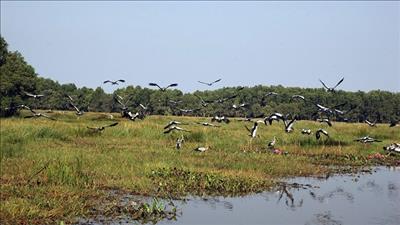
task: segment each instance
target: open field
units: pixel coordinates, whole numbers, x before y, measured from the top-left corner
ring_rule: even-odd
[[[23,119],[17,118],[1,119],[1,193],[0,220],[6,224],[26,223],[31,224],[53,223],[57,221],[73,221],[77,217],[89,215],[92,207],[106,200],[106,192],[111,189],[142,195],[166,197],[180,197],[188,195],[239,195],[266,190],[274,185],[279,178],[297,176],[325,176],[342,168],[376,165],[399,165],[400,157],[395,155],[387,156],[381,147],[400,140],[399,127],[388,128],[388,124],[378,124],[376,128],[363,124],[334,123],[332,127],[314,121],[299,121],[294,125],[295,131],[288,134],[284,132],[282,121],[268,126],[260,124],[257,138],[251,140],[244,125],[251,127],[251,123],[232,120],[229,124],[222,123],[220,127],[204,127],[193,122],[210,122],[210,118],[159,116],[151,116],[134,122],[120,118],[119,114],[114,114],[114,120],[109,119],[109,114],[99,113],[87,113],[78,119],[72,112],[63,113],[55,112],[50,114],[56,121],[43,118],[33,119]],[[163,134],[163,128],[171,119],[192,124],[180,126],[193,132]],[[331,137],[317,141],[314,134],[309,136],[300,134],[301,128],[308,128],[314,131],[319,128],[327,129]],[[266,144],[277,136],[276,148],[287,151],[287,155],[273,154],[266,149]],[[91,131],[85,126],[100,126],[109,124],[118,120],[118,125],[97,133]],[[352,140],[367,135],[383,141],[371,144],[361,144]],[[175,150],[175,141],[182,133],[186,137],[181,150]],[[211,146],[210,150],[202,153],[193,151],[197,146]],[[373,153],[385,154],[383,158],[370,158]]]

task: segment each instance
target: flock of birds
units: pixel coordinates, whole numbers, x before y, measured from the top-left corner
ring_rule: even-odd
[[[277,122],[282,121],[284,125],[284,132],[289,133],[295,131],[293,127],[298,119],[296,115],[290,118],[290,114],[285,115],[276,112],[262,119],[257,119],[257,117],[252,117],[237,119],[239,121],[246,121],[254,123],[251,128],[244,126],[248,132],[248,134],[252,139],[257,137],[257,132],[259,124],[272,125],[273,121]],[[346,111],[337,109],[345,104],[341,104],[333,107],[327,107],[310,101],[301,95],[292,95],[291,100],[299,100],[316,105],[316,112],[321,118],[316,120],[322,123],[326,123],[329,127],[333,126],[332,122],[329,118],[333,115],[344,115],[353,109],[350,109]],[[121,116],[130,120],[143,119],[148,115],[148,106],[139,103],[140,109],[136,113],[132,113],[127,106],[129,99],[125,101],[123,97],[115,94],[114,98],[115,102],[119,104],[121,109]],[[201,96],[194,94],[199,100],[199,105],[204,108],[212,104],[220,104],[236,98],[243,87],[238,87],[235,94],[211,100],[206,100]],[[180,126],[189,124],[177,121],[170,121],[164,128],[163,134],[168,134],[172,132],[192,132]],[[35,118],[42,117],[53,120],[55,119],[43,113],[37,112],[28,106],[24,105],[15,106],[16,110],[25,109],[30,111],[32,114],[24,118]],[[178,109],[184,114],[193,112],[200,109],[183,109],[176,106],[182,102],[178,100],[169,100],[169,103]],[[70,106],[74,108],[77,116],[82,116],[85,112],[76,106],[72,97],[66,94]],[[400,143],[394,143],[383,148],[385,151],[400,153]],[[229,123],[230,119],[223,115],[215,115],[210,122],[225,123]],[[163,87],[155,83],[149,83],[149,86],[156,87],[162,92],[165,92],[168,88],[172,88],[178,86],[176,82]],[[327,92],[335,93],[336,89],[344,80],[343,77],[335,86],[331,87],[327,86],[322,80],[319,80]],[[272,152],[282,154],[275,146],[278,139],[274,136],[273,140],[268,142],[267,146]],[[104,130],[108,127],[113,127],[119,124],[116,122],[111,124],[99,127],[86,127],[94,132],[100,132]],[[323,135],[329,139],[329,134],[326,129],[319,128],[315,133],[315,137],[318,141]],[[380,142],[382,141],[366,136],[353,140],[358,142],[365,143]],[[22,93],[26,96],[36,99],[44,98],[44,94],[34,94],[23,91]],[[176,149],[181,149],[185,140],[183,133],[176,141]],[[232,105],[232,110],[238,110],[250,106],[246,103]],[[102,83],[109,83],[112,85],[117,85],[126,81],[122,79],[117,80],[107,80]],[[211,127],[220,127],[220,125],[204,122],[196,122],[195,124]],[[301,134],[306,135],[310,135],[314,132],[307,128],[303,128]],[[221,78],[209,83],[201,81],[199,83],[209,86],[221,81]],[[198,147],[194,150],[202,152],[210,149],[210,145],[206,147]],[[275,92],[267,92],[264,97],[272,97],[279,94]],[[376,127],[376,121],[372,122],[366,119],[365,123],[372,127]],[[397,125],[399,121],[392,121],[389,126],[393,127]]]

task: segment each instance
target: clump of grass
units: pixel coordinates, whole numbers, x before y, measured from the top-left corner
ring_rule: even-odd
[[[156,186],[158,186],[158,194],[170,196],[173,195],[179,196],[191,194],[200,195],[211,195],[234,196],[238,196],[250,193],[262,191],[271,186],[271,181],[265,180],[259,180],[246,177],[230,176],[225,176],[220,174],[200,172],[177,168],[161,168],[159,169],[153,170],[149,176],[152,178]]]
[[[186,139],[191,142],[204,142],[206,138],[204,133],[200,132],[199,132],[195,131],[197,132],[192,132],[186,135]]]
[[[80,158],[76,157],[74,161],[70,162],[57,161],[49,165],[47,171],[47,181],[50,183],[60,185],[65,185],[77,187],[85,187],[89,186],[92,182],[91,176],[86,172],[84,171],[83,167],[83,163]]]
[[[40,138],[57,139],[57,140],[66,141],[68,140],[68,137],[62,133],[57,130],[47,127],[41,127],[43,128],[39,128],[33,135],[35,136],[33,137]]]
[[[24,153],[25,151],[25,139],[18,136],[8,135],[6,136],[1,138],[0,151],[0,161],[1,161],[6,158],[17,157]]]

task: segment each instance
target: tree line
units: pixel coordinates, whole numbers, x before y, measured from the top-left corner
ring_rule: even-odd
[[[190,93],[184,93],[177,89],[163,91],[137,86],[129,86],[115,90],[114,93],[106,93],[100,86],[95,89],[84,87],[78,87],[74,84],[61,84],[56,81],[38,76],[34,68],[27,63],[18,51],[13,52],[8,50],[8,46],[4,38],[0,36],[0,95],[1,99],[0,116],[11,116],[19,113],[13,107],[23,104],[39,109],[66,110],[73,110],[68,100],[67,95],[71,96],[74,100],[74,104],[84,111],[105,112],[118,112],[122,109],[115,99],[117,95],[121,96],[130,110],[139,110],[139,103],[148,106],[146,110],[149,114],[162,115],[180,115],[184,113],[179,109],[196,109],[186,115],[199,116],[212,116],[217,115],[249,117],[256,117],[267,116],[274,112],[295,115],[300,119],[315,119],[317,109],[314,103],[329,107],[333,107],[340,104],[347,103],[339,109],[351,111],[342,116],[337,116],[336,120],[346,120],[354,122],[360,122],[366,119],[379,122],[387,122],[400,119],[400,93],[377,90],[366,92],[361,91],[351,92],[340,90],[334,93],[327,92],[322,88],[308,88],[258,85],[253,87],[245,87],[239,91],[239,87],[226,87],[215,90],[197,91]],[[205,100],[214,100],[224,97],[231,96],[237,94],[236,98],[220,103],[209,104],[205,107],[201,106],[199,98],[194,95],[200,96]],[[22,94],[24,91],[39,94],[44,94],[44,98],[38,99],[30,98]],[[303,95],[308,101],[291,99],[291,95]],[[246,107],[234,109],[232,104],[248,103]],[[280,95],[265,97],[267,92],[275,92]]]

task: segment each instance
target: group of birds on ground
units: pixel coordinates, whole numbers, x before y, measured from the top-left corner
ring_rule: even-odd
[[[284,132],[289,133],[295,131],[293,127],[298,118],[295,116],[289,120],[290,114],[285,115],[275,112],[263,119],[253,120],[259,117],[253,117],[237,119],[239,121],[243,121],[254,122],[251,128],[244,126],[249,133],[250,138],[256,138],[259,124],[272,125],[273,121],[282,121],[284,125]],[[125,100],[120,95],[114,94],[114,100],[120,105],[121,111],[121,117],[129,119],[133,121],[137,119],[144,119],[148,113],[147,111],[148,107],[142,104],[139,104],[141,110],[133,113],[128,109],[127,105],[130,99]],[[325,123],[331,128],[332,124],[329,117],[333,115],[343,115],[353,109],[345,111],[337,109],[345,104],[345,103],[332,107],[328,107],[312,102],[317,108],[316,114],[328,116],[325,118],[318,118],[317,121]],[[204,100],[201,96],[194,94],[199,100],[202,107],[206,107],[210,104],[216,104],[223,103],[237,97],[238,93],[212,100]],[[187,132],[191,131],[179,126],[188,124],[177,121],[170,121],[164,128],[163,134],[168,134],[174,131]],[[25,105],[18,105],[16,109],[27,109],[33,114],[24,118],[33,118],[42,117],[53,120],[55,119],[45,114],[37,112]],[[216,115],[211,118],[211,122],[225,123],[228,124],[231,120],[223,115]],[[77,116],[82,116],[85,112],[77,107],[72,97],[66,94],[70,105],[75,109]],[[165,92],[169,88],[179,86],[176,82],[163,87],[155,83],[149,83],[149,86],[157,87],[161,92]],[[98,127],[86,127],[95,132],[100,132],[104,130],[108,127],[118,126],[118,122],[107,125]],[[384,148],[386,151],[400,153],[400,144],[394,143]],[[344,81],[343,77],[334,87],[328,87],[321,79],[320,81],[327,92],[335,93],[335,89]],[[353,140],[359,142],[364,143],[381,142],[381,141],[368,136]],[[323,135],[329,138],[329,133],[324,129],[320,128],[315,131],[315,136],[318,141]],[[183,133],[176,141],[176,148],[181,149],[185,139]],[[23,95],[37,99],[44,97],[44,94],[34,94],[23,91]],[[246,103],[232,104],[232,109],[236,110],[250,106]],[[107,80],[102,83],[109,83],[112,85],[117,85],[126,81],[122,79],[117,80]],[[196,122],[195,124],[212,127],[220,127],[220,125],[216,125],[208,122]],[[267,144],[267,148],[275,151],[274,147],[277,141],[274,135],[274,139]],[[303,95],[294,95],[290,98],[295,101],[296,99],[309,102]],[[200,83],[209,86],[221,81],[221,78],[211,82],[197,81]],[[177,107],[183,114],[190,113],[200,109],[182,109]],[[311,129],[303,128],[300,133],[307,136],[312,134]],[[365,123],[372,127],[376,127],[376,121],[372,122],[366,119]],[[203,152],[211,148],[209,147],[198,147],[194,150]],[[275,92],[268,92],[263,97],[269,97],[279,95]],[[177,105],[182,101],[176,100],[169,100],[170,104]],[[392,127],[397,125],[398,121],[394,121],[388,126]],[[245,87],[239,87],[236,91],[238,92]]]

